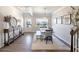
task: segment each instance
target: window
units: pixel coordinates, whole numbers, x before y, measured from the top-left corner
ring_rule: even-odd
[[[36,21],[36,23],[37,27],[42,28],[47,28],[48,26],[48,19],[46,19],[38,18]]]
[[[53,18],[52,22],[53,24],[57,24],[57,18]]]
[[[60,15],[57,19],[58,24],[61,24],[61,18]]]
[[[32,20],[31,19],[27,19],[26,22],[26,27],[28,28],[32,27]]]

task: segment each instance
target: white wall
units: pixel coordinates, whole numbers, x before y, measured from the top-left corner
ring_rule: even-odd
[[[52,20],[53,25],[52,23],[53,26],[52,26],[54,30],[55,35],[56,35],[60,38],[66,42],[70,44],[71,39],[70,34],[71,28],[74,26],[72,25],[59,24],[55,24],[54,21],[53,23],[54,19],[53,17]],[[61,16],[66,15],[72,11],[70,7],[65,7],[57,11],[55,15],[57,16]]]
[[[11,15],[17,18],[18,19],[22,18],[18,16],[20,16],[20,11],[19,11],[15,8],[11,6],[0,6],[0,14],[5,15],[3,16],[10,15]]]
[[[31,28],[26,28],[26,27],[24,28],[24,32],[35,32],[36,30],[38,28],[36,27],[36,20],[37,18],[44,18],[44,17],[47,17],[48,18],[48,26],[51,26],[51,15],[49,15],[49,14],[45,15],[45,14],[37,14],[37,13],[34,13],[32,17],[30,17],[32,19],[32,27]],[[24,20],[27,20],[27,18],[26,17],[24,17]],[[25,23],[25,22],[24,22]],[[25,25],[24,26],[25,26]]]
[[[0,48],[4,46],[4,42],[3,31],[3,19],[4,19],[2,15],[0,15]]]
[[[70,44],[71,39],[70,34],[71,28],[74,26],[70,25],[66,25],[60,24],[55,24],[53,27],[55,35],[57,36],[66,42]]]
[[[4,44],[4,40],[3,35],[4,37],[3,32],[3,26],[4,24],[3,25],[4,16],[6,16],[11,15],[17,19],[20,19],[22,22],[23,19],[21,15],[20,11],[15,8],[11,6],[0,6],[0,48],[4,46],[3,42]]]
[[[14,7],[12,6],[0,6],[0,15],[6,16],[10,15],[14,17],[19,20],[21,20],[21,24],[23,21],[22,22],[23,19],[22,15],[21,11],[20,11]],[[23,25],[22,24],[22,26],[23,26]]]

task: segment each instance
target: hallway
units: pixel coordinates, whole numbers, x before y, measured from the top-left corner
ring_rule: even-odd
[[[17,39],[11,44],[8,46],[1,48],[0,51],[7,52],[26,52],[31,51],[30,47],[31,48],[32,39],[32,35],[30,33],[28,34],[23,35]]]
[[[71,29],[75,29],[75,27],[78,27],[73,25],[77,25],[75,21],[74,20],[73,16],[77,16],[73,14],[75,14],[79,11],[78,10],[79,7],[77,6],[1,6],[0,9],[0,51],[7,52],[7,51],[12,52],[26,52],[33,51],[31,52],[36,51],[60,51],[58,52],[63,51],[63,52],[66,51],[70,51],[71,45],[71,34],[70,36]],[[46,44],[45,45],[46,41],[40,41],[40,38],[39,41],[35,38],[33,37],[36,37],[32,34],[33,32],[37,33],[37,36],[40,35],[42,36],[44,33],[48,33],[44,31],[52,31],[52,33],[49,33],[49,35],[53,33],[54,33],[53,40],[53,44],[50,43]],[[74,45],[78,45],[77,40],[76,40],[75,44],[72,42],[72,45],[74,44]],[[5,46],[3,45],[6,45],[10,43],[12,42],[14,42],[8,46],[3,47]],[[21,34],[25,33],[24,35],[20,36]],[[34,43],[33,40],[36,40]],[[75,10],[72,9],[74,8]],[[73,21],[72,19],[73,17]],[[74,47],[74,46],[71,46],[73,47]]]
[[[1,52],[32,52],[30,51],[34,52],[32,51],[37,52],[69,52],[70,50],[68,49],[71,49],[62,42],[54,37],[52,38],[54,38],[53,41],[54,41],[53,45],[51,44],[49,44],[53,46],[54,45],[58,48],[55,49],[54,47],[54,50],[32,50],[31,46],[32,48],[33,36],[34,38],[33,33],[26,33],[20,37],[13,42],[13,43],[8,46],[4,47],[0,49]],[[49,47],[48,46],[48,48],[49,48]],[[51,48],[52,48],[52,47],[51,46]]]

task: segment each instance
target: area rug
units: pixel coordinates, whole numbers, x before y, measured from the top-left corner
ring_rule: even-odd
[[[40,39],[38,40],[33,40],[32,45],[32,51],[37,50],[37,51],[40,50],[44,51],[45,50],[70,50],[65,48],[67,47],[64,48],[61,48],[59,45],[54,42],[53,44],[49,41],[46,45],[46,42],[45,41],[41,41]]]

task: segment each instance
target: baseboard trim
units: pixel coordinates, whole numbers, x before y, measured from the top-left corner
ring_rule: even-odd
[[[70,44],[69,44],[62,39],[58,37],[58,36],[54,34],[54,38],[55,37],[61,41],[63,43],[70,48],[71,47]]]
[[[68,50],[32,50],[32,52],[71,52]]]

